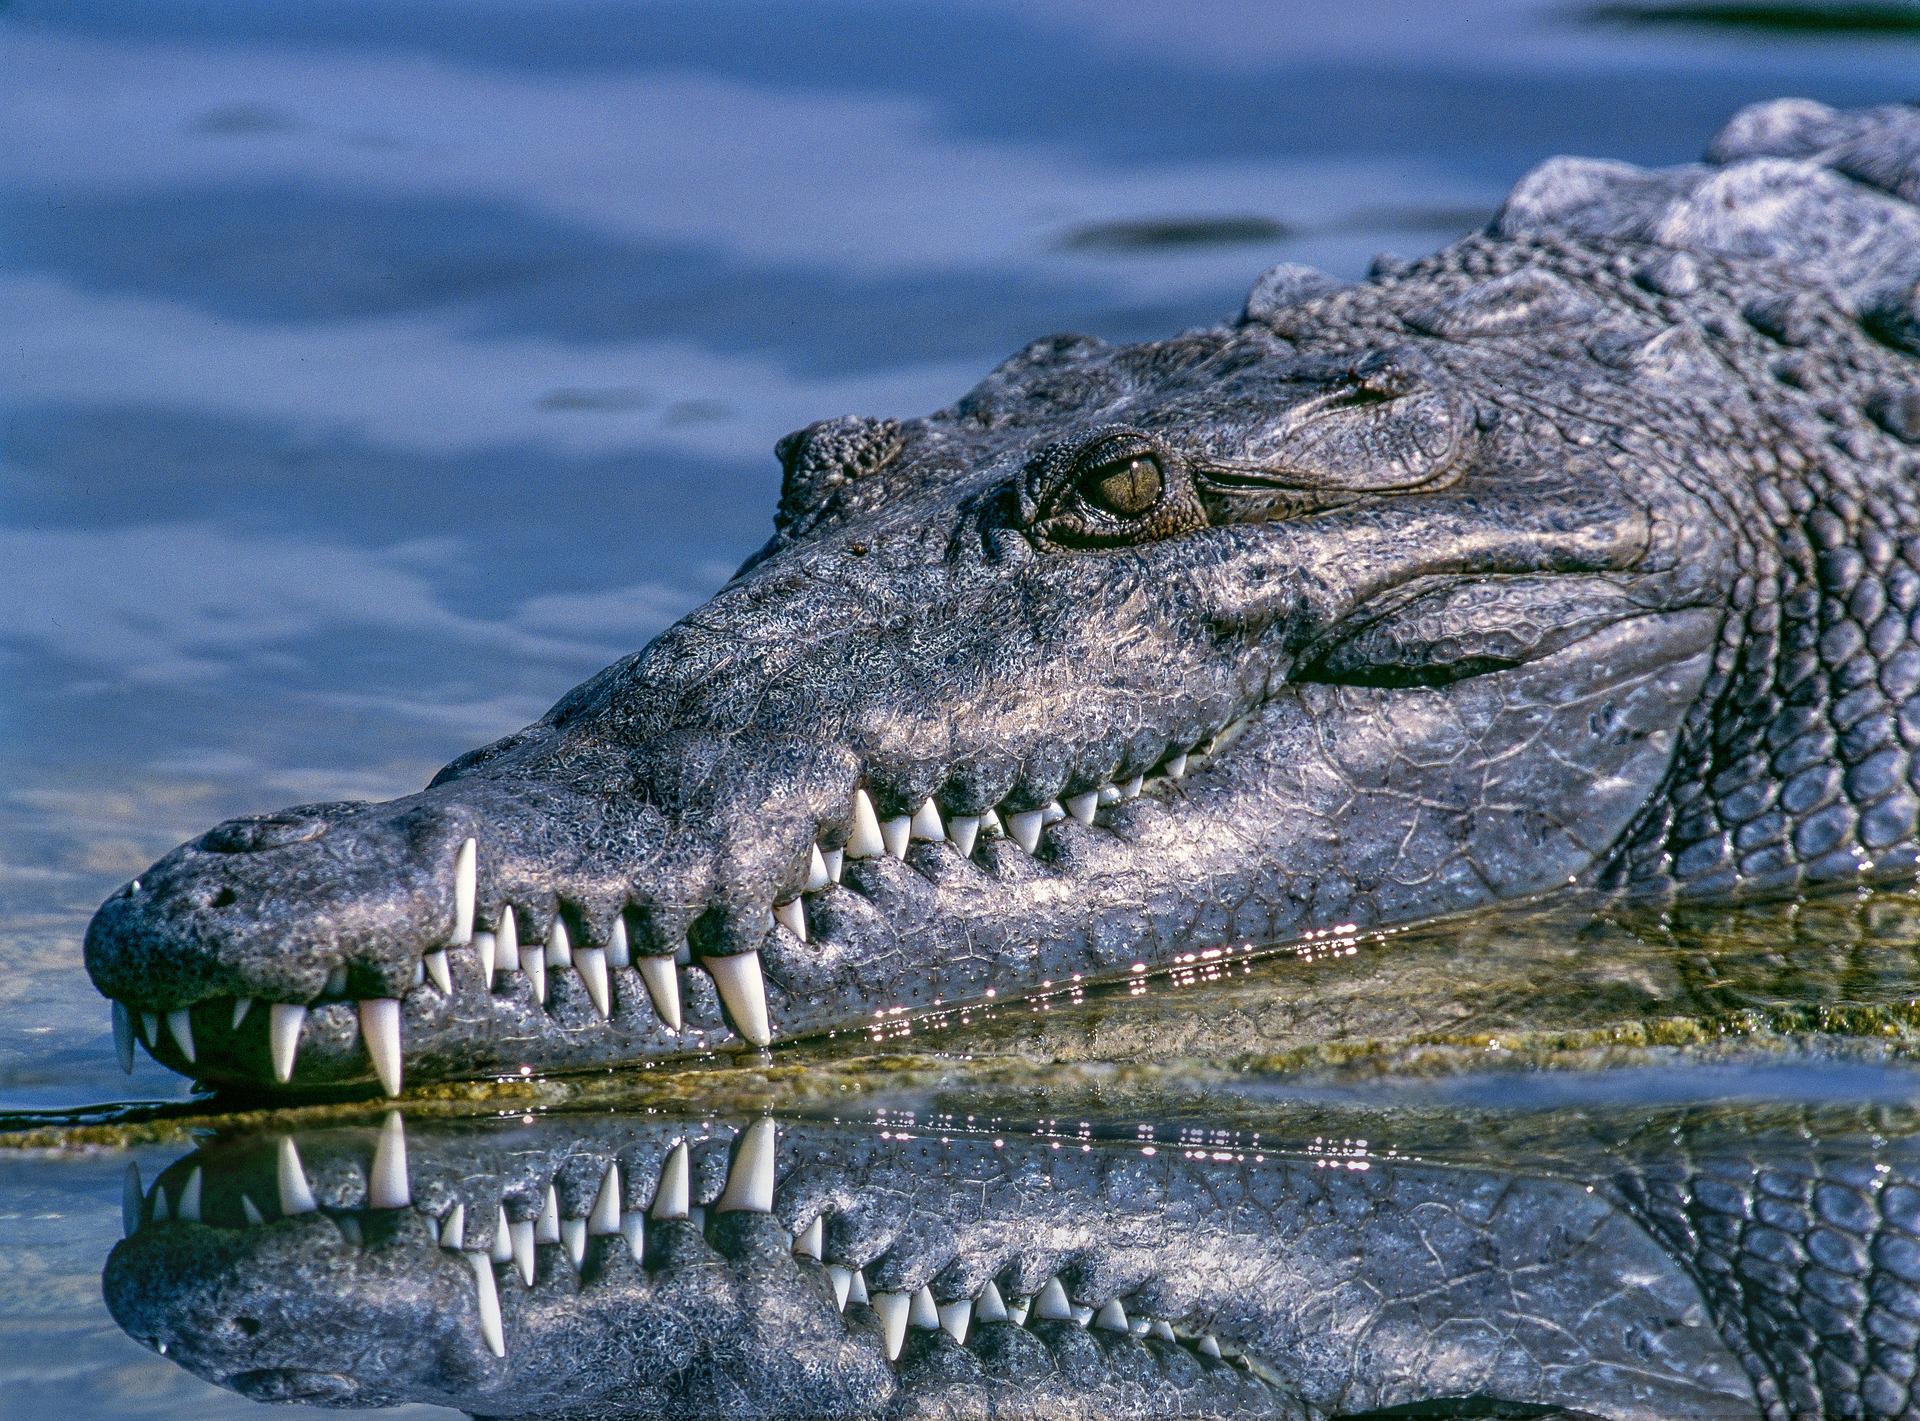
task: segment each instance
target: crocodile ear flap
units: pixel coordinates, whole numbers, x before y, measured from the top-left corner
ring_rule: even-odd
[[[905,442],[900,425],[895,420],[850,416],[815,423],[782,438],[776,445],[776,455],[783,465],[783,485],[775,520],[779,533],[792,537],[812,525],[835,498],[849,486],[877,472],[897,457]]]

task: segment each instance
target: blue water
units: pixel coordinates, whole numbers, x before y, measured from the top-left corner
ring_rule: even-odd
[[[100,897],[176,842],[223,816],[304,800],[404,793],[456,753],[526,723],[583,676],[639,645],[710,592],[769,532],[778,435],[828,414],[916,414],[949,402],[1006,352],[1049,330],[1141,338],[1232,314],[1257,271],[1285,259],[1357,275],[1376,251],[1425,252],[1482,221],[1522,170],[1559,151],[1682,162],[1742,103],[1791,92],[1843,105],[1911,95],[1920,43],[1594,25],[1547,3],[1077,3],[411,3],[405,0],[39,2],[0,10],[0,400],[0,1109],[182,1095],[185,1085],[144,1060],[129,1083],[113,1067],[106,1013],[79,970],[83,925]],[[9,1162],[7,1234],[39,1238],[0,1285],[0,1414],[35,1415],[51,1391],[124,1416],[252,1411],[131,1347],[101,1317],[91,1277],[114,1213],[117,1165]],[[1171,219],[1238,239],[1155,243],[1144,225]]]

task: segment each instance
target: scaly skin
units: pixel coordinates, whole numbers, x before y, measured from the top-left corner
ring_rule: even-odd
[[[1802,1120],[1790,1112],[1669,1114],[1597,1149],[1550,1128],[1571,1151],[1505,1155],[1498,1130],[1483,1150],[1409,1156],[1385,1144],[1162,1127],[1148,1147],[1135,1127],[1035,1133],[926,1120],[916,1128],[761,1122],[765,1193],[738,1125],[639,1117],[555,1117],[524,1125],[418,1125],[404,1134],[407,1165],[389,1171],[401,1127],[300,1133],[297,1188],[277,1135],[228,1135],[174,1163],[144,1198],[130,1194],[130,1229],[106,1265],[106,1300],[124,1330],[204,1378],[256,1397],[361,1406],[421,1400],[493,1415],[588,1417],[1332,1416],[1466,1398],[1604,1417],[1910,1416],[1920,1249],[1920,1173],[1911,1112],[1855,1110]],[[529,1253],[531,1288],[512,1257],[487,1260],[500,1208],[537,1236],[549,1185],[556,1221]],[[1081,1319],[982,1321],[984,1299],[1037,1298],[1054,1278]],[[934,1312],[889,1343],[882,1314],[925,1288]],[[502,1314],[497,1335],[482,1324],[476,1268],[489,1272]],[[860,1270],[871,1304],[840,1303],[831,1269]],[[662,1179],[685,1140],[686,1216]],[[1120,1317],[1171,1324],[1148,1338],[1118,1331]]]
[[[706,606],[563,699],[539,724],[451,764],[425,792],[391,803],[320,805],[223,825],[171,854],[102,906],[87,935],[87,967],[164,1062],[215,1083],[302,1088],[415,1077],[583,1067],[871,1023],[876,1015],[1169,966],[1185,953],[1419,919],[1579,883],[1648,893],[1773,894],[1910,877],[1920,856],[1912,745],[1920,741],[1920,459],[1920,114],[1904,107],[1844,114],[1786,101],[1737,116],[1703,166],[1654,172],[1556,159],[1520,183],[1490,231],[1349,288],[1293,267],[1263,277],[1239,322],[1133,348],[1063,337],[1029,346],[953,407],[918,421],[832,420],[788,438],[777,535]],[[520,967],[498,968],[510,909]],[[278,1073],[268,1047],[276,1003],[284,1040]],[[474,845],[471,905],[456,866]]]

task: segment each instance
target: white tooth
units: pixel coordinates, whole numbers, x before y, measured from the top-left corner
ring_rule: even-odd
[[[546,959],[549,969],[556,969],[572,965],[572,953],[569,933],[563,920],[556,916],[551,925],[546,950]]]
[[[1067,812],[1058,800],[1053,800],[1044,805],[1041,810],[1044,824],[1049,825],[1062,821],[1067,817]]]
[[[620,1232],[626,1239],[632,1258],[637,1262],[643,1262],[645,1250],[645,1217],[642,1211],[626,1211],[621,1216]]]
[[[446,951],[442,949],[427,953],[422,962],[427,975],[431,977],[438,989],[444,994],[451,994],[452,988],[449,963]]]
[[[121,1202],[122,1212],[123,1234],[129,1237],[139,1229],[144,1220],[144,1193],[137,1162],[129,1161],[123,1176],[122,1198]]]
[[[772,1212],[777,1144],[776,1128],[773,1119],[763,1118],[754,1121],[742,1135],[722,1194],[716,1205],[716,1212],[744,1212],[767,1213]]]
[[[636,960],[636,965],[656,1012],[669,1029],[677,1032],[681,1029],[682,1019],[676,967],[673,958],[666,956],[642,956]]]
[[[1012,1302],[1007,1304],[1008,1320],[1016,1325],[1025,1325],[1030,1314],[1033,1299],[1029,1298],[1017,1298]]]
[[[1131,1329],[1123,1306],[1118,1299],[1113,1299],[1102,1306],[1092,1317],[1092,1327],[1121,1332],[1127,1332]]]
[[[360,1002],[358,1010],[362,1033],[373,1066],[386,1094],[396,1096],[401,1092],[403,1063],[401,1043],[401,1017],[399,1000],[392,998],[370,998]]]
[[[882,840],[887,854],[898,859],[903,858],[910,839],[912,821],[910,816],[899,816],[882,821],[880,828]]]
[[[1145,1337],[1150,1332],[1150,1321],[1144,1317],[1132,1321],[1129,1326],[1130,1334],[1137,1337]]]
[[[1221,1358],[1221,1351],[1217,1338],[1210,1333],[1202,1336],[1196,1346],[1196,1350],[1205,1356],[1216,1359]]]
[[[854,1269],[850,1276],[848,1288],[848,1303],[869,1304],[870,1300],[864,1277],[863,1269]]]
[[[1090,791],[1069,797],[1064,802],[1065,811],[1084,825],[1091,825],[1100,802],[1098,791]]]
[[[426,978],[426,972],[424,959],[417,959],[414,964],[410,986],[417,987],[422,986]]]
[[[1064,1321],[1072,1319],[1073,1309],[1062,1285],[1056,1277],[1049,1280],[1035,1299],[1033,1305],[1033,1315],[1038,1318]]]
[[[456,855],[454,874],[455,917],[453,930],[447,945],[456,946],[468,944],[473,936],[476,893],[476,841],[470,838],[463,842]]]
[[[970,857],[976,843],[980,827],[980,820],[978,816],[955,816],[948,820],[948,835],[956,850],[963,857]]]
[[[1006,836],[1007,830],[997,810],[988,808],[980,817],[982,835],[989,838]]]
[[[345,997],[348,989],[348,971],[345,965],[336,965],[330,972],[322,994],[328,997]]]
[[[243,1217],[247,1225],[251,1227],[258,1227],[266,1222],[261,1212],[247,1194],[241,1193],[240,1200]]]
[[[468,1255],[475,1280],[480,1330],[483,1342],[496,1357],[505,1357],[504,1330],[492,1261],[483,1254],[476,1252]]]
[[[544,1005],[547,997],[546,962],[546,948],[542,945],[529,944],[521,948],[519,956],[521,969],[526,975],[537,1003]]]
[[[177,1219],[198,1224],[201,1220],[203,1178],[201,1169],[196,1165],[190,1172],[187,1182],[182,1189],[174,1214]]]
[[[832,880],[820,849],[817,844],[811,847],[807,880],[801,892],[815,892],[827,887]]]
[[[595,1009],[603,1020],[611,1018],[611,993],[606,950],[601,948],[581,948],[574,953],[575,969]]]
[[[1037,850],[1043,823],[1043,812],[1038,809],[1009,814],[1007,821],[1008,834],[1020,847],[1031,854]]]
[[[975,1304],[975,1315],[981,1323],[1008,1321],[1009,1314],[996,1284],[990,1281],[985,1286]]]
[[[794,1246],[794,1253],[819,1261],[823,1255],[823,1224],[824,1216],[816,1216],[808,1226],[797,1236]]]
[[[496,936],[493,931],[475,931],[473,941],[483,990],[491,991],[496,963]]]
[[[1187,752],[1183,752],[1168,759],[1164,766],[1164,773],[1167,778],[1173,780],[1180,780],[1187,771],[1189,757]]]
[[[1161,1319],[1154,1319],[1149,1322],[1147,1335],[1166,1342],[1174,1342],[1178,1339],[1171,1326],[1165,1321]]]
[[[609,1164],[604,1174],[588,1217],[588,1230],[590,1234],[603,1236],[619,1234],[621,1227],[621,1195],[619,1169],[616,1161]]]
[[[520,957],[516,918],[511,905],[505,905],[502,910],[496,934],[496,966],[500,972],[520,971]]]
[[[707,958],[703,963],[713,979],[721,999],[737,1031],[751,1045],[766,1046],[772,1038],[759,952],[750,951],[732,956]]]
[[[662,1167],[652,1207],[652,1217],[658,1220],[686,1219],[690,1211],[690,1194],[688,1149],[685,1143],[679,1143],[669,1154]]]
[[[456,1203],[450,1210],[442,1227],[440,1237],[440,1245],[443,1249],[454,1250],[462,1250],[465,1246],[465,1207],[463,1203]]]
[[[840,1265],[827,1265],[826,1271],[836,1299],[836,1305],[842,1312],[847,1305],[852,1277],[852,1271]]]
[[[971,1300],[963,1300],[938,1305],[938,1323],[958,1342],[964,1344],[972,1314],[973,1306]]]
[[[502,1202],[498,1207],[493,1238],[488,1253],[493,1262],[509,1262],[515,1258],[512,1237],[512,1225]]]
[[[1118,798],[1122,801],[1129,800],[1138,796],[1141,792],[1144,782],[1144,775],[1136,775],[1118,787]]]
[[[131,1013],[123,1002],[114,999],[111,1003],[111,1020],[116,1056],[124,1073],[131,1074],[134,1063],[134,1034]]]
[[[535,1254],[534,1221],[530,1219],[512,1221],[509,1232],[513,1259],[526,1285],[531,1287],[535,1278]]]
[[[863,789],[853,791],[850,834],[844,851],[847,858],[864,858],[877,857],[885,852],[886,847],[872,802]]]
[[[283,1084],[289,1082],[294,1069],[302,1028],[309,1010],[301,1004],[275,1003],[269,1007],[269,1039],[271,1059],[276,1080]]]
[[[279,1143],[276,1169],[279,1211],[282,1216],[290,1216],[314,1212],[317,1205],[306,1178],[295,1143],[291,1136],[282,1136]]]
[[[1092,1307],[1075,1305],[1072,1309],[1072,1319],[1075,1324],[1083,1328],[1087,1327],[1094,1314]]]
[[[909,1320],[910,1325],[925,1330],[936,1330],[941,1326],[938,1309],[928,1286],[923,1285],[913,1296]]]
[[[235,999],[230,1022],[230,1031],[238,1031],[254,1005],[254,999],[250,997],[241,997]]]
[[[773,907],[774,916],[790,932],[802,942],[806,942],[808,938],[806,917],[801,899],[795,898],[783,903],[776,903]]]
[[[160,1026],[158,1014],[144,1011],[139,1014],[143,1039],[150,1049],[158,1043]]]
[[[561,1241],[560,1218],[555,1187],[551,1183],[547,1189],[541,1210],[535,1221],[534,1241],[541,1244],[557,1243]]]
[[[1097,802],[1101,807],[1121,801],[1125,796],[1121,788],[1112,784],[1102,784],[1096,792]],[[1068,805],[1070,811],[1073,806]]]
[[[615,915],[605,951],[607,966],[615,970],[630,967],[632,959],[630,941],[624,911]]]
[[[587,1236],[586,1220],[570,1218],[562,1221],[560,1226],[561,1240],[576,1271],[583,1265]]]
[[[906,1294],[881,1292],[871,1295],[871,1305],[882,1322],[886,1354],[889,1360],[897,1360],[903,1348],[912,1301]]]
[[[190,1012],[186,1007],[167,1012],[166,1021],[169,1032],[187,1063],[194,1064],[196,1059]]]
[[[911,835],[913,839],[939,843],[946,835],[938,808],[932,798],[927,798],[912,815]]]
[[[369,1178],[368,1203],[372,1209],[391,1209],[409,1206],[411,1199],[407,1151],[403,1119],[397,1111],[388,1111],[377,1141]]]
[[[838,884],[841,880],[846,854],[844,849],[823,850],[822,858],[831,883]]]

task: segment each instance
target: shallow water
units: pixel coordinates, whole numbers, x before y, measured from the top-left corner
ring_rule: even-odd
[[[104,1008],[79,972],[79,939],[94,904],[162,851],[221,817],[302,800],[404,793],[459,751],[530,721],[576,680],[638,645],[708,594],[769,531],[780,433],[832,413],[910,414],[945,404],[1007,352],[1050,329],[1139,338],[1230,314],[1263,266],[1292,259],[1353,276],[1381,249],[1415,255],[1479,224],[1522,170],[1558,151],[1681,162],[1741,103],[1791,92],[1852,104],[1909,94],[1919,47],[1899,32],[1638,24],[1536,3],[1185,6],[1180,25],[1133,4],[803,4],[29,3],[0,12],[6,420],[0,461],[0,891],[0,1113],[187,1098],[187,1084],[143,1059],[130,1082],[115,1070]],[[890,1110],[997,1096],[1012,1119],[1067,1113],[1116,1128],[1196,1118],[1239,1131],[1280,1112],[1413,1109],[1436,1147],[1459,1148],[1492,1112],[1560,1140],[1573,1120],[1671,1102],[1899,1099],[1920,988],[1912,905],[1896,899],[1671,919],[1523,913],[1214,969],[1144,995],[1006,1009],[876,1044],[912,1055],[877,1073],[862,1039],[813,1049],[803,1068],[645,1087],[796,1109],[885,1080]],[[121,1154],[0,1154],[15,1266],[0,1285],[0,1414],[224,1415],[256,1409],[140,1348],[107,1320],[97,1275],[119,1229]],[[543,1110],[631,1085],[600,1080],[526,1099]],[[149,1182],[181,1143],[134,1151]]]

